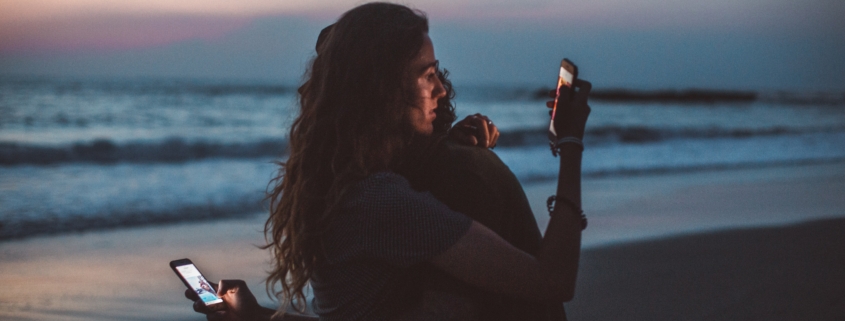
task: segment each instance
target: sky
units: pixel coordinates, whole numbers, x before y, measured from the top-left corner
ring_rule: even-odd
[[[457,85],[538,85],[554,83],[560,58],[566,57],[578,64],[582,78],[591,80],[596,88],[679,89],[688,88],[810,90],[845,91],[845,0],[723,0],[701,1],[677,0],[627,0],[565,1],[535,0],[425,0],[404,3],[427,13],[436,54]],[[127,78],[188,78],[263,81],[296,85],[301,79],[320,29],[363,1],[291,0],[120,0],[0,0],[0,77]]]

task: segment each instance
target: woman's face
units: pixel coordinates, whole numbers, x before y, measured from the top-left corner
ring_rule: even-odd
[[[436,117],[435,111],[438,99],[445,97],[446,91],[439,79],[437,75],[438,62],[435,57],[433,45],[431,39],[425,33],[423,45],[418,55],[411,63],[411,74],[413,78],[413,87],[417,96],[417,100],[410,113],[410,120],[412,125],[417,133],[428,135],[432,134],[433,130],[432,123]]]

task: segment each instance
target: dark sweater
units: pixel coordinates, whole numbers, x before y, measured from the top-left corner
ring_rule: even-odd
[[[418,292],[419,273],[414,267],[445,251],[466,233],[472,220],[460,213],[451,210],[428,193],[413,191],[405,177],[389,172],[381,172],[371,175],[354,185],[344,198],[330,225],[321,238],[324,257],[314,270],[311,281],[314,292],[314,310],[322,320],[385,320],[393,318],[413,304]]]
[[[529,254],[536,255],[539,249],[542,237],[533,213],[520,182],[496,154],[488,149],[451,143],[440,143],[415,158],[416,163],[399,172],[407,177],[415,189],[429,191],[438,199],[454,210],[464,214],[489,228],[511,244]],[[563,304],[553,304],[520,300],[478,289],[451,277],[432,267],[424,270],[426,274],[423,284],[426,289],[445,292],[459,293],[466,297],[472,298],[476,305],[480,320],[566,320]]]

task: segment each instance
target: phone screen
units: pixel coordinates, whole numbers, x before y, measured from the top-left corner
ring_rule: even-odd
[[[554,100],[554,104],[551,115],[551,120],[549,130],[550,135],[550,139],[553,143],[556,139],[557,134],[554,126],[554,120],[557,109],[559,95],[561,87],[571,88],[574,80],[576,70],[574,66],[565,59],[561,63],[556,89],[556,95]]]
[[[176,270],[184,280],[185,280],[192,290],[196,292],[200,298],[207,306],[224,302],[216,295],[216,291],[212,288],[210,284],[194,265],[195,264],[187,264],[174,267]]]

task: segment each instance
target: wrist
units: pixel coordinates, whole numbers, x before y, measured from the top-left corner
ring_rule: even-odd
[[[582,230],[586,229],[587,225],[587,218],[580,205],[573,201],[563,196],[551,195],[547,200],[547,206],[550,216],[554,216],[554,212],[560,212],[560,210],[556,211],[559,206],[564,206],[568,207],[573,214],[570,218],[576,221]]]
[[[581,145],[576,144],[572,143],[567,143],[569,144],[561,144],[558,148],[558,150],[562,152],[564,151],[572,153],[578,153],[579,155],[584,151],[584,147]]]
[[[563,136],[557,140],[556,145],[557,148],[560,148],[565,145],[574,146],[578,146],[582,151],[584,147],[582,141],[580,138],[573,136]]]
[[[572,136],[560,136],[554,143],[550,143],[553,156],[556,156],[564,151],[568,152],[567,153],[576,151],[579,152],[583,152],[584,148],[583,142],[580,138]]]

